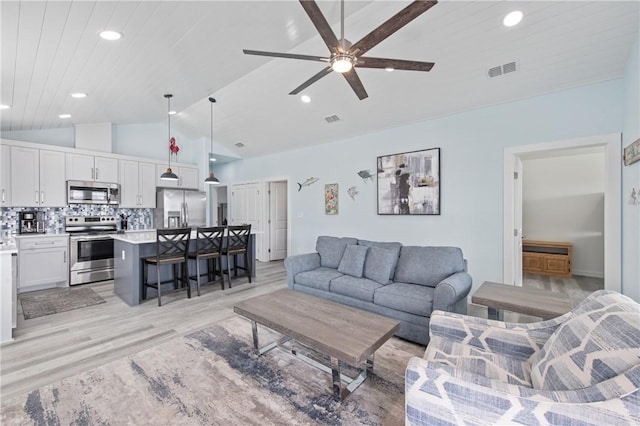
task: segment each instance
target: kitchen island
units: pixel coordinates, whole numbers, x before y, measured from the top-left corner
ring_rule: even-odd
[[[141,258],[156,255],[156,233],[154,229],[145,231],[133,232],[129,231],[124,234],[117,234],[113,236],[114,242],[114,291],[124,301],[131,306],[139,305],[142,301],[143,266]],[[253,229],[249,241],[248,253],[252,278],[255,277],[255,234]],[[164,266],[161,270],[161,281],[170,279],[172,269]],[[192,230],[190,238],[190,250],[195,252],[197,236],[196,230]],[[189,260],[189,275],[195,275],[195,261]],[[152,299],[156,297],[156,291],[152,288],[147,288],[147,298]],[[201,261],[201,271],[206,271],[205,261]],[[238,256],[238,264],[243,267],[242,256]],[[150,270],[151,281],[155,281],[155,272],[151,274]],[[226,268],[226,257],[223,257],[223,268]],[[192,280],[191,285],[196,284]],[[226,245],[226,240],[223,245]]]

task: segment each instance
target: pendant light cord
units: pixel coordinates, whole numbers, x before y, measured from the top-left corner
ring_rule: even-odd
[[[208,98],[211,103],[211,116],[210,125],[211,145],[211,155],[213,155],[214,142],[213,141],[213,122],[214,118],[213,109],[213,105],[216,101],[216,99],[212,97]]]
[[[168,137],[167,142],[170,142],[171,136],[171,121],[170,116],[171,116],[170,112],[171,110],[170,105],[172,94],[165,94],[164,97],[167,98],[168,102],[168,108],[167,112],[168,120]],[[168,165],[170,170],[171,153],[171,150],[169,148],[169,160]]]

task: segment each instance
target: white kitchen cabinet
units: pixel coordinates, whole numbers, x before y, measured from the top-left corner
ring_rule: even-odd
[[[118,160],[113,158],[71,153],[66,153],[66,180],[89,181],[95,181],[113,183],[118,181]]]
[[[61,207],[67,205],[65,175],[65,154],[61,152],[11,146],[11,189],[12,205],[23,207]]]
[[[11,199],[11,151],[10,146],[2,145],[0,154],[1,159],[0,184],[0,207],[8,207],[12,206]]]
[[[166,180],[159,179],[161,175],[166,172],[167,166],[165,165],[157,165],[156,171],[157,179],[156,185],[159,187],[186,189],[199,189],[198,173],[198,169],[191,167],[172,167],[172,171],[180,178],[176,181]]]
[[[156,204],[155,197],[155,170],[156,172],[155,164],[134,161],[120,160],[120,172],[121,198],[120,207],[127,208],[155,208]]]
[[[17,287],[18,293],[56,287],[68,287],[69,268],[68,249],[68,236],[35,236],[33,237],[17,238],[18,248],[18,283]]]

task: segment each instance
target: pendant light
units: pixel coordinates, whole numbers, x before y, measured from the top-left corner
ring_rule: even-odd
[[[169,158],[168,167],[165,173],[160,176],[160,179],[165,180],[171,180],[171,181],[179,179],[177,175],[172,172],[171,165],[171,150],[169,150]],[[171,124],[170,126],[171,115],[170,100],[173,95],[171,94],[165,94],[164,97],[167,98],[168,102],[168,142],[171,138]]]
[[[211,140],[210,142],[211,144],[210,159],[213,154],[213,104],[217,101],[212,97],[208,97],[211,104],[211,122],[210,120],[211,128],[210,126],[211,132]],[[215,175],[210,165],[209,164],[210,171],[211,169],[210,175],[206,178],[204,182],[211,185],[217,185],[220,183],[218,179]]]

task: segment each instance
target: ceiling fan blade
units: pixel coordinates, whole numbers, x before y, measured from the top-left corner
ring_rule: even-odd
[[[327,67],[322,70],[306,81],[289,93],[291,95],[295,95],[299,93],[306,88],[328,74],[333,71],[331,67]]]
[[[325,43],[331,52],[332,52],[339,47],[339,41],[315,1],[311,0],[299,0],[302,6],[309,17]]]
[[[392,68],[398,70],[428,71],[436,64],[432,62],[425,62],[402,60],[381,58],[359,57],[356,66],[360,68]]]
[[[360,79],[354,68],[347,72],[342,74],[345,78],[360,100],[362,100],[368,97],[368,95]]]
[[[243,49],[243,53],[250,55],[254,55],[263,56],[283,58],[298,59],[307,60],[328,62],[329,58],[317,56],[307,55],[294,54],[271,52],[259,51]]]
[[[363,38],[351,46],[350,51],[354,52],[358,50],[357,54],[361,55],[368,51],[407,24],[422,14],[435,5],[438,1],[428,1],[418,0],[413,2],[371,32]]]

